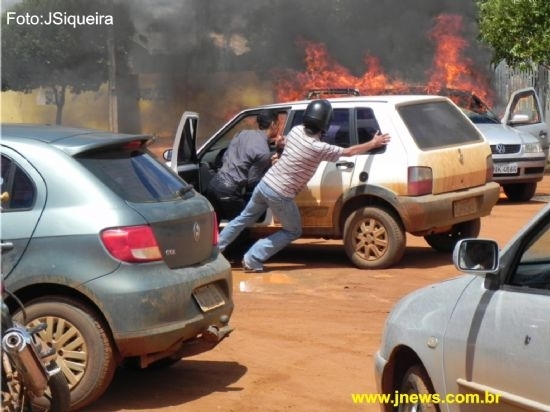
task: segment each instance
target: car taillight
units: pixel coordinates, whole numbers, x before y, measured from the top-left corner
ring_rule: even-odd
[[[130,227],[124,227],[108,229],[101,232],[101,238],[107,250],[116,258],[122,261],[131,263],[146,262],[161,260],[162,256],[152,229],[148,226],[134,226]]]
[[[135,140],[137,141],[132,141],[125,144],[123,147],[126,150],[133,150],[138,149],[143,146],[143,142],[139,140]]]
[[[418,196],[432,193],[432,187],[433,179],[432,172],[431,168],[427,167],[409,167],[408,170],[408,188],[407,186],[409,196]]]
[[[212,213],[213,219],[213,231],[212,242],[213,246],[216,246],[218,244],[219,240],[219,236],[218,225],[217,216],[215,212]]]
[[[489,155],[486,159],[487,166],[486,175],[486,182],[489,182],[493,180],[493,162],[492,155]]]

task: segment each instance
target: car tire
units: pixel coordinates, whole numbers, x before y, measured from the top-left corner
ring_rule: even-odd
[[[404,254],[406,243],[406,233],[399,221],[389,211],[376,207],[367,207],[356,210],[347,217],[344,227],[344,245],[347,256],[359,269],[381,269],[389,267],[399,262]]]
[[[53,347],[57,354],[55,361],[62,370],[69,385],[71,400],[71,410],[77,410],[91,403],[101,396],[112,381],[116,367],[113,346],[101,321],[88,310],[75,301],[62,298],[42,298],[25,304],[26,320],[28,326],[35,327],[41,322],[46,322],[46,329],[38,332],[39,338],[49,346]],[[20,322],[23,320],[22,313],[18,312],[14,318]]]
[[[399,394],[416,395],[425,395],[434,394],[432,383],[425,369],[420,365],[414,365],[407,370],[404,375],[400,385]],[[426,412],[439,412],[438,404],[426,402],[418,403],[399,403],[397,410],[399,412],[421,411]]]
[[[532,199],[536,192],[537,184],[535,181],[530,183],[514,184],[507,184],[502,186],[503,190],[507,197],[510,201],[519,202],[524,202],[528,201]]]
[[[449,232],[430,235],[425,236],[424,238],[429,245],[435,250],[441,252],[448,253],[453,251],[456,244],[459,240],[470,237],[474,238],[479,235],[481,226],[481,218],[477,218],[472,220],[455,224]]]

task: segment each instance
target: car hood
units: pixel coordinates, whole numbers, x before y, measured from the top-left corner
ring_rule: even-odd
[[[383,337],[381,351],[384,355],[389,356],[389,351],[402,344],[417,349],[425,346],[426,336],[433,336],[441,338],[444,334],[447,323],[455,307],[456,303],[465,289],[476,277],[475,275],[462,275],[454,278],[421,288],[407,295],[395,304],[387,319]]]
[[[522,132],[514,128],[504,124],[496,124],[482,123],[476,125],[490,144],[503,144],[534,143],[538,143],[538,141],[535,137],[528,133]]]

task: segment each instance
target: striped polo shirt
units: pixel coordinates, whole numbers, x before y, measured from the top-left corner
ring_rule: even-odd
[[[279,161],[272,166],[263,177],[263,181],[275,191],[285,197],[294,198],[302,189],[315,173],[320,162],[324,160],[332,162],[336,162],[343,152],[343,148],[320,141],[318,138],[309,136],[305,133],[303,125],[293,127],[287,136],[283,152]]]

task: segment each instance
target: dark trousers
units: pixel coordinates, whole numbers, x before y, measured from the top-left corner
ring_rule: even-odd
[[[249,197],[243,190],[233,183],[224,181],[217,176],[214,176],[210,181],[206,191],[206,195],[208,199],[213,206],[216,212],[219,221],[224,220],[231,220],[240,214],[247,204]]]

